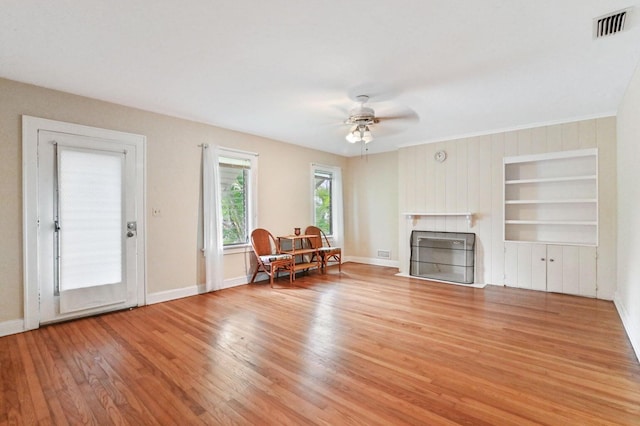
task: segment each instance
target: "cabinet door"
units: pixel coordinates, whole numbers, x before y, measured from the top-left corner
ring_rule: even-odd
[[[535,290],[580,295],[590,297],[596,297],[596,247],[591,247],[512,243],[505,243],[505,285],[510,287],[529,288]]]
[[[563,246],[549,245],[547,248],[547,291],[562,293],[563,291]]]
[[[562,249],[562,292],[567,294],[580,295],[580,247],[574,246],[564,246]]]
[[[532,267],[532,284],[531,289],[542,291],[547,291],[547,246],[543,244],[533,244],[532,247],[531,257]]]
[[[596,247],[564,246],[547,246],[547,291],[591,297],[596,297]]]
[[[506,286],[546,291],[546,245],[539,244],[505,243],[505,284]]]
[[[531,289],[532,285],[532,244],[518,244],[517,261],[517,287],[527,289]]]

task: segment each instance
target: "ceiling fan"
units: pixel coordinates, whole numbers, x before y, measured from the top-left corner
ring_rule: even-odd
[[[349,115],[344,123],[351,126],[349,132],[346,136],[346,140],[351,143],[356,143],[360,142],[367,144],[373,140],[373,135],[370,127],[383,121],[396,120],[417,121],[418,117],[414,111],[406,108],[394,114],[390,114],[381,116],[376,116],[374,109],[365,105],[371,98],[367,95],[358,95],[354,97],[358,104],[349,111]]]

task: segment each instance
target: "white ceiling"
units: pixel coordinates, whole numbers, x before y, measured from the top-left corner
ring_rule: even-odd
[[[342,124],[357,94],[370,94],[377,116],[410,108],[420,117],[406,125],[397,120],[379,123],[372,130],[375,140],[368,145],[369,153],[388,151],[401,146],[502,130],[615,114],[640,57],[640,0],[269,0],[173,0],[0,0],[0,73],[2,77],[219,126],[344,155],[359,155],[361,148],[345,142],[348,126]],[[592,18],[633,5],[625,31],[609,38],[592,40]]]

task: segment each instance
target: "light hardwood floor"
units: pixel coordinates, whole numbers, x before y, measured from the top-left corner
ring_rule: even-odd
[[[395,277],[395,269],[346,263],[341,274],[331,267],[327,275],[310,274],[296,279],[294,288],[274,289],[262,283],[47,327],[30,332],[0,338],[0,424],[278,424],[361,424],[574,425],[603,424],[640,424],[640,368],[612,302],[492,286],[482,290]],[[288,280],[283,277],[275,283],[287,288]]]

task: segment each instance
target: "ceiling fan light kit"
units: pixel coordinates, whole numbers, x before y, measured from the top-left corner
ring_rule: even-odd
[[[373,140],[372,127],[382,121],[386,122],[390,120],[396,121],[412,121],[417,120],[417,115],[411,110],[395,108],[395,112],[390,114],[387,107],[387,113],[381,117],[377,117],[373,108],[365,105],[370,100],[370,96],[366,95],[359,95],[354,97],[358,104],[350,110],[347,118],[343,123],[351,126],[346,136],[346,140],[351,143],[358,143],[367,144]],[[383,135],[389,133],[389,130],[375,128],[375,130],[381,130]]]
[[[351,143],[364,142],[365,144],[371,142],[373,139],[372,133],[367,125],[362,126],[358,125],[358,126],[353,127],[346,137],[346,140]]]
[[[369,96],[365,95],[360,95],[356,97],[359,105],[350,110],[348,119],[344,123],[354,125],[346,136],[346,140],[351,143],[364,142],[365,144],[371,142],[373,138],[369,125],[376,123],[375,113],[373,109],[364,105],[369,100]]]

